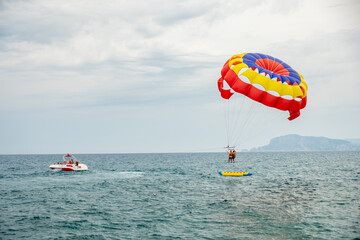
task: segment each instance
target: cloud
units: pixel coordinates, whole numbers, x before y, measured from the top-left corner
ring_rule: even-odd
[[[333,53],[330,43],[336,41],[337,48],[351,40],[340,36],[349,33],[354,39],[358,36],[359,28],[350,24],[356,17],[358,2],[346,1],[344,5],[340,1],[321,2],[303,1],[299,2],[277,1],[257,1],[247,4],[236,1],[209,1],[198,3],[190,1],[169,3],[165,1],[146,1],[141,4],[123,1],[110,1],[100,5],[95,1],[77,1],[71,4],[60,2],[38,1],[6,1],[2,9],[1,42],[0,71],[6,76],[14,76],[14,69],[16,74],[30,76],[33,70],[33,78],[24,80],[25,76],[17,79],[33,83],[36,88],[26,87],[27,91],[37,91],[41,88],[36,78],[43,78],[44,88],[48,84],[41,72],[49,71],[49,77],[59,80],[49,80],[56,86],[60,85],[62,75],[65,89],[60,86],[61,92],[72,91],[80,86],[87,88],[107,89],[104,85],[108,84],[110,88],[124,88],[139,85],[150,86],[157,82],[170,88],[175,82],[177,87],[185,86],[187,80],[193,84],[205,82],[210,75],[198,75],[210,69],[220,68],[224,61],[233,54],[244,51],[266,51],[271,54],[283,56],[302,67],[308,58],[314,58],[315,54],[330,58]],[[357,45],[353,40],[352,45],[343,46],[348,52],[339,54],[346,56]],[[325,74],[329,71],[321,68],[328,65],[320,64],[316,67]],[[305,52],[304,61],[298,63],[295,58],[300,58]],[[66,83],[71,77],[73,84]],[[327,42],[321,43],[324,39],[331,39]],[[309,66],[306,70],[312,71]],[[34,77],[38,74],[43,76]],[[81,80],[86,78],[90,81]]]

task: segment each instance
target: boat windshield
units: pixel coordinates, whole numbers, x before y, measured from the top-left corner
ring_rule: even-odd
[[[78,161],[73,155],[67,154],[63,156],[63,161],[65,162],[66,160],[66,163],[70,163],[68,162],[73,161],[75,163],[77,161]]]

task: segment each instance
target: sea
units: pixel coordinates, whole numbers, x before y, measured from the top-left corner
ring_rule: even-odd
[[[88,166],[89,172],[55,172],[49,169],[50,164],[62,161],[62,154],[44,155],[0,155],[0,239],[360,239],[360,152],[238,152],[236,163],[227,163],[227,153],[95,154],[75,154],[78,160]],[[250,171],[253,176],[235,177],[221,176],[217,171]]]

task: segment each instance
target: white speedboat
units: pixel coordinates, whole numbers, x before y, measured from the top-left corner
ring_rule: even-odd
[[[57,171],[84,171],[88,170],[88,167],[84,164],[80,164],[78,160],[72,155],[70,155],[69,153],[63,156],[63,162],[59,162],[51,165],[49,166],[52,170]]]

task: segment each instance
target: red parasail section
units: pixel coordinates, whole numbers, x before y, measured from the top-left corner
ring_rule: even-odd
[[[280,63],[268,58],[265,58],[261,59],[257,59],[255,62],[257,65],[274,73],[285,76],[289,76],[289,71]]]

